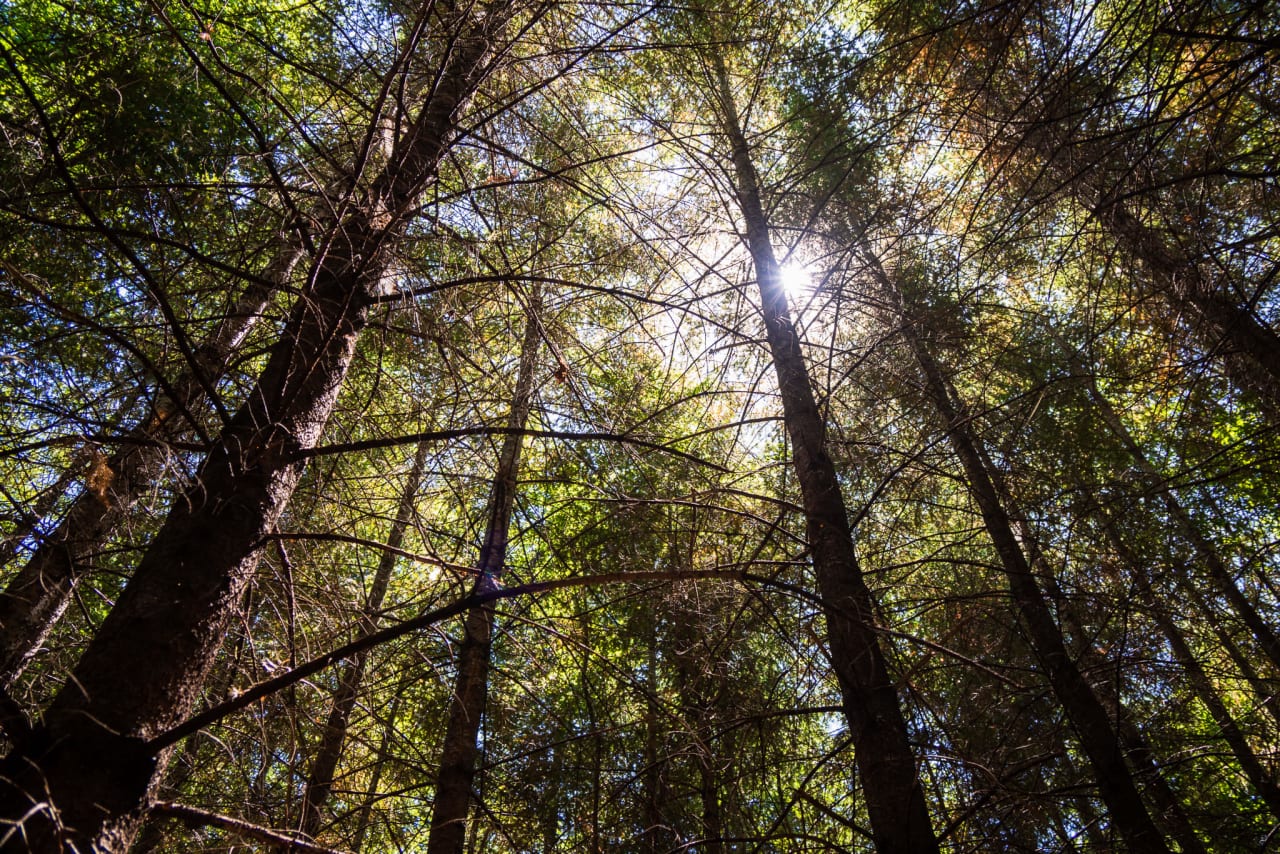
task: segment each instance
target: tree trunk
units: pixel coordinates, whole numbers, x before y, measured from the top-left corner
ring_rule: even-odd
[[[806,520],[808,540],[825,617],[833,667],[839,684],[877,851],[921,854],[938,850],[894,682],[890,676],[877,632],[873,597],[864,580],[855,553],[850,525],[834,466],[825,446],[825,425],[814,397],[799,338],[792,324],[749,147],[740,124],[723,57],[713,52],[711,58],[724,131],[730,142],[737,193],[761,298],[768,342],[774,364]]]
[[[1139,559],[1120,534],[1113,519],[1102,508],[1096,508],[1099,523],[1117,555],[1130,568],[1129,576],[1137,587],[1147,611],[1168,643],[1176,661],[1185,673],[1196,697],[1204,704],[1251,785],[1275,818],[1280,821],[1280,789],[1250,745],[1179,628],[1153,590],[1146,572]]]
[[[190,428],[182,423],[226,371],[231,358],[262,314],[274,292],[287,282],[303,253],[299,247],[282,248],[260,280],[247,287],[233,311],[195,352],[195,368],[189,368],[172,386],[174,398],[159,399],[147,419],[127,430],[125,443],[94,470],[103,485],[95,489],[86,484],[54,531],[40,542],[30,559],[0,594],[0,688],[7,691],[21,675],[69,604],[75,587],[134,503],[151,488],[164,468],[168,453],[165,443]]]
[[[1232,299],[1207,277],[1199,263],[1174,248],[1153,228],[1142,223],[1123,202],[1107,200],[1092,204],[1085,204],[1098,220],[1111,231],[1117,242],[1143,262],[1171,307],[1190,318],[1192,331],[1199,337],[1206,353],[1219,358],[1227,376],[1237,388],[1252,393],[1274,423],[1280,423],[1280,335],[1261,321],[1249,307]]]
[[[953,398],[948,382],[921,338],[899,288],[875,257],[867,253],[872,269],[898,317],[901,333],[918,363],[926,393],[943,421],[945,432],[959,460],[1007,578],[1013,603],[1027,634],[1028,641],[1093,768],[1098,787],[1113,822],[1133,852],[1166,852],[1170,851],[1149,814],[1126,762],[1121,740],[1100,699],[1072,659],[1042,591],[1014,531],[1013,522],[979,440],[969,432],[967,415]]]
[[[337,766],[345,743],[350,716],[356,704],[362,684],[369,653],[364,651],[351,658],[341,675],[324,728],[321,734],[303,795],[299,829],[314,839],[321,828],[323,809],[331,791]],[[381,555],[359,622],[360,634],[370,634],[377,630],[377,620],[396,562],[396,550],[400,549],[412,519],[430,445],[424,442],[418,445],[386,543],[388,548]]]
[[[13,827],[3,851],[127,850],[151,789],[167,762],[168,750],[157,755],[147,742],[183,720],[189,713],[257,563],[262,542],[273,531],[302,473],[305,452],[317,445],[350,363],[371,302],[380,296],[392,249],[418,196],[432,180],[455,131],[460,108],[484,77],[493,37],[505,19],[506,4],[500,0],[480,14],[468,8],[432,7],[432,28],[456,32],[430,95],[367,194],[369,201],[347,212],[317,257],[307,284],[255,388],[213,446],[186,495],[177,501],[123,593],[33,735],[18,743],[0,766],[0,818]]]
[[[1242,623],[1251,630],[1274,668],[1280,669],[1275,657],[1280,648],[1274,632],[1235,584],[1232,574],[1200,527],[1181,504],[1164,476],[1158,470],[1126,427],[1110,401],[1097,386],[1096,379],[1068,344],[1057,334],[1050,332],[1051,338],[1067,359],[1072,373],[1086,381],[1090,398],[1103,422],[1130,455],[1157,492],[1178,529],[1191,544],[1195,553]],[[1206,602],[1202,592],[1184,573],[1174,572],[1178,587],[1198,608],[1219,639],[1220,643],[1273,719],[1280,726],[1280,700],[1277,696],[1274,680],[1263,679],[1223,626],[1218,614]],[[1150,589],[1150,579],[1144,575],[1138,580]],[[1130,563],[1137,573],[1140,569],[1135,557]],[[1124,544],[1112,536],[1113,544],[1118,548]]]
[[[463,854],[478,749],[477,739],[486,704],[495,610],[491,604],[469,610],[464,621],[464,638],[458,653],[458,667],[441,756],[427,854]],[[540,300],[536,290],[530,301],[512,405],[507,425],[512,431],[504,438],[492,487],[486,535],[479,554],[478,573],[473,592],[479,594],[498,589],[505,570],[508,535],[512,517],[523,438],[519,433],[526,425],[532,405],[533,378],[540,339]]]
[[[1214,585],[1230,605],[1243,624],[1248,628],[1276,671],[1280,673],[1280,638],[1236,584],[1234,574],[1223,560],[1216,549],[1178,499],[1165,478],[1147,456],[1098,387],[1090,372],[1076,371],[1087,379],[1091,398],[1103,421],[1129,453],[1165,506],[1179,531],[1191,545]]]
[[[364,803],[361,808],[350,850],[356,854],[360,854],[371,824],[374,805],[379,796],[378,793],[391,739],[396,729],[396,721],[402,698],[401,694],[396,694],[393,698],[380,741],[377,762],[375,763]]]
[[[1038,120],[1011,152],[1018,157],[1020,148],[1034,150],[1049,173],[1110,233],[1116,243],[1145,266],[1162,299],[1179,315],[1185,316],[1205,352],[1219,361],[1234,387],[1252,394],[1274,424],[1280,422],[1280,334],[1263,322],[1244,300],[1234,299],[1207,275],[1202,264],[1136,215],[1126,200],[1137,193],[1127,186],[1099,186],[1093,174],[1107,174],[1102,165],[1115,163],[1117,155],[1099,143],[1082,140],[1075,119],[1063,120],[1050,116]],[[1068,128],[1054,124],[1066,121],[1072,123]],[[1003,139],[995,144],[1005,147]],[[1124,173],[1131,171],[1126,163]]]
[[[673,847],[673,840],[665,810],[668,795],[666,781],[666,758],[660,748],[660,722],[658,666],[658,616],[655,604],[651,603],[646,616],[647,668],[645,687],[645,748],[642,760],[641,784],[643,809],[641,814],[642,832],[642,850],[648,854],[664,854]]]
[[[1109,672],[1113,668],[1097,650],[1074,604],[1059,586],[1053,570],[1039,547],[1035,533],[1026,519],[1011,506],[1012,502],[1006,498],[1005,503],[1016,532],[1024,546],[1032,569],[1042,578],[1050,601],[1056,602],[1059,619],[1074,639],[1075,656],[1082,671],[1115,724],[1118,737],[1141,788],[1158,811],[1157,823],[1178,845],[1184,854],[1207,854],[1176,793],[1160,771],[1160,765],[1148,741],[1125,707],[1117,680],[1093,678],[1092,674]],[[991,467],[979,446],[979,451],[990,471]]]

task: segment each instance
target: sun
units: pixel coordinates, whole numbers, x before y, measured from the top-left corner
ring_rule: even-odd
[[[795,262],[786,262],[779,267],[779,280],[783,288],[788,295],[794,298],[811,295],[814,288],[811,272],[805,265]]]

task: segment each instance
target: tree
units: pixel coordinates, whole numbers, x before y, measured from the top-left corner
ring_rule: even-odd
[[[1262,6],[902,2],[677,7],[577,4],[234,1],[224,6],[13,2],[0,13],[0,323],[0,584],[0,642],[9,653],[0,717],[9,746],[0,773],[5,850],[126,850],[165,850],[708,851],[1259,850],[1273,838],[1280,808],[1276,785],[1279,453],[1268,356],[1275,327],[1274,16]]]
[[[321,243],[304,292],[247,403],[228,424],[202,464],[186,502],[176,505],[72,676],[35,731],[21,736],[6,760],[5,812],[14,829],[9,845],[57,851],[65,842],[124,850],[136,830],[138,810],[163,763],[146,744],[188,714],[225,628],[255,568],[262,538],[271,531],[298,481],[306,452],[317,444],[371,305],[381,297],[395,235],[404,231],[406,216],[433,177],[455,131],[459,113],[489,70],[494,42],[514,10],[498,4],[472,20],[466,10],[422,13],[410,31],[406,61],[416,57],[428,26],[440,27],[453,41],[440,60],[438,82],[403,130],[363,204],[350,204]],[[389,80],[417,69],[402,62]],[[88,755],[96,758],[91,770],[82,764]]]

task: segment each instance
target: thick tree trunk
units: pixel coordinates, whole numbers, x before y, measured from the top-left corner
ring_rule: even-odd
[[[8,690],[20,676],[68,605],[75,587],[134,503],[151,488],[164,468],[168,453],[165,442],[190,429],[184,417],[205,398],[205,388],[214,386],[225,372],[230,360],[265,309],[273,293],[287,281],[302,255],[302,249],[291,246],[281,249],[259,282],[250,284],[233,310],[195,353],[196,364],[172,384],[174,398],[160,398],[148,418],[127,430],[125,443],[94,470],[100,488],[91,488],[86,484],[54,531],[38,545],[35,552],[0,595],[0,689]]]
[[[462,854],[466,840],[467,820],[478,751],[477,736],[486,705],[495,609],[491,604],[470,610],[464,619],[464,638],[458,653],[458,667],[442,750],[427,850],[428,854]],[[530,300],[512,406],[507,425],[511,430],[503,440],[489,502],[489,520],[478,563],[478,574],[473,593],[484,593],[498,588],[505,569],[508,536],[513,510],[523,438],[519,433],[526,425],[532,405],[533,380],[540,337],[540,301],[536,293]]]
[[[825,445],[825,425],[814,398],[798,335],[794,330],[760,195],[760,188],[732,95],[723,58],[713,53],[711,58],[724,131],[730,143],[738,197],[761,298],[767,336],[782,400],[785,426],[793,448],[794,465],[801,492],[811,556],[826,620],[833,666],[840,688],[877,851],[921,854],[938,850],[896,689],[889,672],[877,632],[873,597],[865,582],[855,554],[851,529],[835,469]]]
[[[419,194],[430,183],[454,133],[460,109],[484,75],[495,29],[505,19],[502,1],[481,15],[470,9],[431,12],[434,26],[457,32],[430,96],[369,192],[369,201],[348,213],[325,246],[257,385],[215,443],[187,494],[173,508],[124,591],[35,733],[19,742],[0,766],[0,817],[12,831],[1,851],[59,852],[64,849],[125,851],[135,833],[150,791],[168,759],[146,743],[188,716],[244,590],[255,570],[262,542],[273,530],[302,473],[302,452],[316,446],[349,366],[371,302],[380,295],[393,244]]]
[[[1123,202],[1106,200],[1088,206],[1099,222],[1109,229],[1119,244],[1143,262],[1171,307],[1189,319],[1191,327],[1207,353],[1219,359],[1227,376],[1236,387],[1253,394],[1275,424],[1280,422],[1280,334],[1260,320],[1248,305],[1233,299],[1208,278],[1200,264],[1171,246],[1155,229],[1142,223]]]
[[[948,438],[958,458],[1009,583],[1012,600],[1029,642],[1091,765],[1103,800],[1106,804],[1112,821],[1133,852],[1169,852],[1168,847],[1146,808],[1127,762],[1121,739],[1097,694],[1071,657],[1040,586],[1014,532],[1014,523],[979,441],[968,429],[968,418],[954,398],[944,373],[925,345],[897,285],[874,257],[867,258],[898,317],[901,331],[918,364],[927,394],[942,421]]]
[[[353,656],[342,673],[316,750],[303,795],[299,829],[314,839],[321,828],[324,807],[332,789],[335,773],[345,743],[350,717],[358,699],[368,658],[368,650]],[[370,634],[377,630],[377,619],[396,564],[396,550],[400,549],[411,522],[429,450],[428,443],[419,443],[386,541],[387,549],[381,555],[359,622],[360,634]]]

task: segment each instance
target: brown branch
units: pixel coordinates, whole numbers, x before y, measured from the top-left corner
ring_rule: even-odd
[[[236,818],[173,802],[156,802],[150,806],[151,812],[179,820],[191,827],[212,826],[228,830],[247,838],[269,843],[274,846],[284,846],[287,851],[308,854],[345,854],[345,852],[305,841],[287,833],[258,825]]]
[[[493,601],[566,588],[607,584],[706,578],[756,582],[787,588],[791,587],[769,579],[756,577],[740,571],[726,571],[718,570],[651,571],[608,573],[562,578],[473,594],[394,626],[364,635],[351,642],[260,682],[153,738],[147,745],[151,752],[156,753],[213,723],[270,695],[311,676],[339,661]]]
[[[409,444],[475,436],[497,436],[518,435],[527,437],[572,440],[603,441],[630,445],[679,457],[726,473],[727,468],[694,455],[659,443],[609,432],[589,431],[585,432],[541,430],[493,426],[477,426],[445,430],[429,431],[398,436],[331,444],[300,450],[294,454],[294,459],[300,460],[335,454],[371,450]]]

